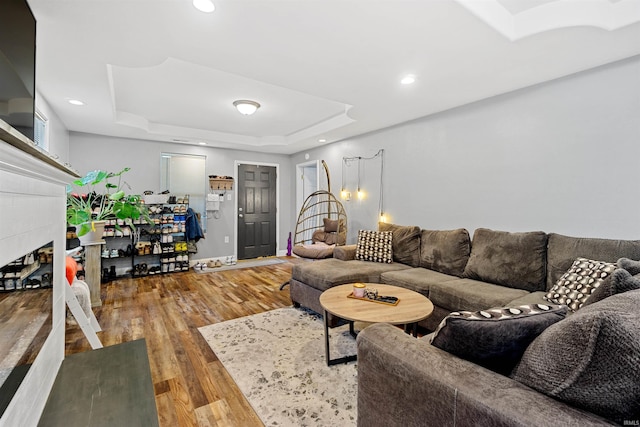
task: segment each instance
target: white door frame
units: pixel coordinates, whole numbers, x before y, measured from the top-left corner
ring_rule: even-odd
[[[304,169],[309,166],[316,166],[316,188],[312,192],[319,190],[320,182],[320,169],[321,165],[319,160],[315,160],[302,163],[296,165],[296,207],[297,205],[296,217],[305,200],[307,196],[304,195]]]
[[[280,164],[275,163],[236,160],[234,163],[234,179],[236,184],[234,191],[235,195],[234,199],[234,256],[237,260],[238,230],[237,226],[238,222],[238,196],[239,176],[238,169],[241,164],[261,166],[268,166],[276,168],[276,245],[276,255],[279,255],[278,248],[279,250],[280,208],[280,175],[279,170]]]

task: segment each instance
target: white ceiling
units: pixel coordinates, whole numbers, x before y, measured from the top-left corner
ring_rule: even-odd
[[[71,131],[180,143],[205,142],[211,146],[289,154],[320,145],[318,139],[333,142],[640,54],[640,0],[214,0],[216,11],[208,15],[195,10],[189,0],[28,0],[38,21],[37,88]],[[263,105],[254,116],[241,116],[231,105],[237,99],[252,99]],[[403,86],[398,81],[408,72],[418,77],[414,85]],[[68,104],[67,99],[81,99],[87,105],[80,107]]]

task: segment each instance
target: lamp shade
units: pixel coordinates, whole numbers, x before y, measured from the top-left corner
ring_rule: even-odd
[[[260,104],[254,101],[248,100],[238,100],[233,102],[233,104],[240,113],[244,115],[251,115],[255,113],[260,106]]]

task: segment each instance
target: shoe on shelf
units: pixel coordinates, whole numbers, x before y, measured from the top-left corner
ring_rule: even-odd
[[[119,254],[117,249],[112,249],[110,253],[110,258],[115,258],[119,257]]]
[[[109,249],[106,248],[102,251],[101,256],[103,258],[110,258],[110,253]]]
[[[44,273],[41,278],[42,286],[43,287],[51,287],[52,285],[51,281],[52,277],[51,273]]]

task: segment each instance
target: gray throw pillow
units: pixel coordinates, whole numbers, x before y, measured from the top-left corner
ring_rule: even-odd
[[[420,266],[432,270],[445,274],[461,277],[469,258],[471,247],[471,242],[469,234],[465,228],[453,230],[422,230],[420,242]]]
[[[392,243],[393,257],[393,261],[402,263],[414,267],[419,267],[420,261],[420,228],[417,226],[403,226],[379,222],[378,227],[378,231],[387,231],[393,233]]]
[[[433,345],[459,357],[466,359],[506,376],[512,371],[531,342],[549,326],[561,320],[566,316],[567,310],[566,306],[556,306],[540,304],[533,304],[510,308],[498,308],[472,312],[465,311],[452,313],[443,320],[431,339]]]
[[[512,373],[512,378],[532,388],[557,399],[620,423],[640,419],[640,310],[640,289],[613,296],[583,308],[564,320],[546,329],[526,350],[519,364]]]
[[[618,267],[626,270],[633,276],[640,274],[640,261],[632,260],[628,258],[618,258],[618,260],[616,263]]]
[[[592,304],[616,294],[626,292],[631,290],[640,289],[640,273],[633,276],[631,274],[628,270],[621,268],[617,269],[608,277],[604,281],[599,287],[595,289],[583,304],[582,307]]]
[[[478,228],[474,233],[469,261],[465,268],[463,276],[472,279],[502,285],[507,287],[526,290],[531,292],[545,290],[546,255],[547,235],[543,232],[533,232],[515,233]]]

